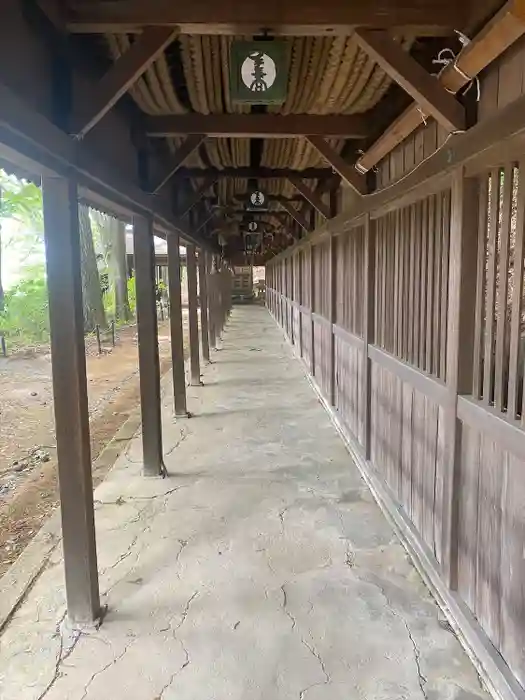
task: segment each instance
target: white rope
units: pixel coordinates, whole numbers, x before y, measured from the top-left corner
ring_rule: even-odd
[[[456,72],[464,79],[467,84],[464,94],[467,94],[474,84],[476,85],[476,101],[480,102],[480,82],[477,76],[472,77],[466,74],[457,64],[457,62],[461,54],[456,55],[453,50],[448,47],[446,47],[439,52],[437,58],[433,59],[432,63],[441,67],[438,73],[438,77],[445,68],[451,65]],[[466,46],[470,43],[470,39],[459,30],[455,30],[462,45]]]

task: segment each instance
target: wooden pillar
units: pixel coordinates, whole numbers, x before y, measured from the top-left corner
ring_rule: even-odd
[[[174,400],[174,408],[176,417],[188,417],[187,404],[184,358],[184,343],[182,313],[181,288],[180,249],[180,238],[178,234],[170,233],[167,238],[168,260],[168,283],[169,287],[171,344],[172,368]]]
[[[202,248],[199,252],[199,275],[200,297],[201,323],[201,335],[202,353],[204,360],[210,362],[209,327],[209,319],[208,310],[209,306],[208,291],[208,281],[207,254]]]
[[[211,261],[209,258],[208,262],[210,265],[208,279],[209,311],[209,339],[211,349],[216,349],[217,345],[217,321],[216,316],[217,294],[217,277],[214,265],[214,256],[211,256]]]
[[[93,623],[100,615],[100,605],[95,533],[87,387],[80,260],[77,187],[75,182],[64,178],[44,176],[42,181],[51,345],[54,403],[66,591],[68,616],[73,624]]]
[[[462,424],[457,417],[458,394],[471,394],[473,387],[473,376],[472,367],[474,352],[475,308],[477,269],[477,257],[475,253],[477,246],[479,210],[479,181],[474,178],[466,178],[462,168],[454,174],[452,185],[449,272],[448,324],[446,360],[446,382],[449,400],[445,409],[444,432],[443,442],[445,471],[443,493],[443,526],[442,565],[446,581],[451,589],[457,590],[458,520],[458,503],[460,462],[461,458]]]
[[[192,244],[187,244],[187,282],[188,290],[189,324],[190,356],[190,385],[197,386],[201,385],[200,372],[199,340],[198,317],[197,290],[197,267],[195,246]]]
[[[375,223],[368,214],[365,221],[364,236],[364,278],[363,301],[363,336],[364,340],[363,353],[363,381],[362,388],[363,396],[362,400],[363,412],[363,445],[366,459],[369,460],[371,456],[371,363],[368,353],[368,349],[375,341],[374,315],[375,303]]]
[[[334,233],[330,233],[330,278],[329,282],[330,288],[330,365],[331,369],[330,380],[330,402],[333,407],[336,403],[336,364],[335,337],[334,326],[336,322],[337,308],[337,250],[338,240]],[[337,215],[337,198],[335,190],[330,190],[330,213],[331,219]]]
[[[315,303],[314,299],[315,293],[315,277],[314,273],[315,269],[314,262],[314,248],[313,244],[309,244],[310,256],[309,270],[310,276],[309,282],[310,288],[310,315],[311,337],[310,360],[310,372],[313,377],[315,374],[315,353],[314,330],[314,325],[313,314],[315,311]]]
[[[136,300],[139,358],[143,456],[143,472],[145,476],[157,476],[166,474],[163,462],[162,445],[160,374],[158,343],[158,333],[155,290],[155,256],[153,230],[153,219],[149,216],[135,216],[133,222],[133,233],[136,276]]]

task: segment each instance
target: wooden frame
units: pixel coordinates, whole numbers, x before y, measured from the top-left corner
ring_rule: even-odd
[[[330,218],[330,211],[328,206],[322,200],[318,193],[306,186],[302,179],[295,177],[289,178],[289,180],[306,201],[309,203],[326,219]]]
[[[146,132],[149,137],[159,138],[183,135],[204,134],[211,138],[233,137],[238,138],[292,138],[307,135],[316,135],[328,138],[357,139],[366,137],[369,133],[368,120],[362,115],[322,115],[232,114],[207,114],[191,113],[182,115],[151,116],[146,119]]]
[[[315,136],[307,136],[306,138],[310,143],[331,166],[349,186],[353,188],[355,192],[361,195],[365,194],[367,190],[365,178],[357,172],[354,166],[348,164],[341,155],[336,152],[323,138]]]
[[[160,179],[158,183],[152,191],[153,194],[157,194],[161,189],[181,167],[190,155],[200,147],[206,136],[202,134],[195,134],[188,137],[174,155],[172,160],[165,173]]]
[[[402,4],[393,0],[371,0],[367,3],[342,3],[337,0],[326,0],[322,5],[314,0],[284,0],[278,4],[258,4],[246,3],[242,5],[232,2],[218,4],[208,0],[195,0],[191,3],[172,5],[159,0],[150,0],[146,5],[140,0],[130,0],[123,8],[114,3],[108,7],[92,2],[76,3],[75,10],[66,17],[67,28],[72,32],[93,33],[131,33],[143,26],[164,25],[178,26],[182,33],[196,34],[209,33],[217,34],[258,35],[265,29],[273,34],[305,35],[340,34],[347,36],[356,25],[372,26],[377,28],[410,27],[417,28],[417,34],[425,34],[429,29],[434,35],[464,26],[468,18],[465,6],[452,0],[430,0],[423,4],[415,0],[403,0]]]
[[[152,64],[173,40],[177,33],[175,29],[168,27],[147,27],[127,52],[120,57],[103,77],[98,86],[97,101],[81,103],[82,111],[77,113],[74,120],[73,130],[77,138],[83,138],[112,108],[117,102]]]
[[[465,111],[461,104],[432,76],[406,52],[385,31],[374,31],[358,28],[354,34],[360,47],[396,82],[416,101],[426,113],[431,115],[449,131],[461,130],[465,129]]]

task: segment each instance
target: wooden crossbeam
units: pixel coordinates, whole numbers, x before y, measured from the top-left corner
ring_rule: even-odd
[[[202,142],[205,140],[206,136],[201,134],[196,134],[188,137],[174,155],[173,159],[168,168],[165,174],[161,179],[153,191],[153,195],[159,192],[159,191],[180,168],[186,160],[194,151],[198,149]],[[201,177],[210,174],[206,171],[201,171]]]
[[[288,178],[291,176],[298,176],[307,179],[334,179],[334,174],[331,168],[308,168],[304,170],[299,170],[287,168],[275,169],[270,168],[232,167],[227,167],[221,170],[210,168],[203,169],[195,168],[182,168],[178,171],[181,178],[201,178],[207,175],[215,175],[218,179],[225,178],[258,179],[279,179]]]
[[[357,172],[353,166],[348,164],[323,138],[311,136],[308,136],[307,139],[348,185],[354,189],[358,194],[362,195],[366,193],[366,181],[364,177]]]
[[[301,178],[293,177],[288,179],[302,196],[308,202],[326,219],[330,218],[330,212],[328,207],[322,200],[319,194],[307,187]]]
[[[310,230],[308,223],[301,213],[293,207],[290,203],[284,201],[280,202],[280,206],[298,223],[301,228],[307,232]]]
[[[144,26],[162,25],[178,27],[183,34],[210,34],[249,35],[260,34],[264,31],[279,35],[349,35],[356,26],[368,26],[376,28],[413,28],[415,35],[450,33],[455,27],[464,27],[467,19],[468,4],[450,0],[368,0],[364,2],[342,2],[338,0],[283,0],[259,3],[230,0],[195,0],[175,3],[164,0],[145,0],[109,1],[79,0],[68,11],[66,19],[69,31],[84,33],[132,33]]]
[[[287,197],[283,195],[271,195],[266,194],[266,199],[271,202],[278,202],[282,201],[295,202],[301,202],[305,199],[300,195],[295,196]],[[250,192],[245,194],[238,194],[234,196],[234,199],[240,201],[249,201],[250,197]]]
[[[183,204],[176,214],[181,217],[182,217],[196,205],[200,201],[203,199],[204,195],[208,190],[216,182],[217,178],[214,176],[208,176],[201,187],[185,202]]]
[[[149,116],[146,123],[146,134],[151,137],[171,137],[179,135],[197,134],[201,133],[213,138],[231,137],[290,138],[311,134],[332,138],[365,138],[370,132],[368,121],[363,115],[286,115],[264,114],[192,114]]]
[[[214,217],[215,213],[213,210],[209,212],[208,212],[200,222],[195,230],[195,233],[197,233]]]
[[[78,138],[84,137],[112,108],[117,102],[152,64],[173,40],[177,33],[173,27],[148,27],[135,41],[127,52],[120,57],[99,82],[96,101],[82,102],[78,112],[75,117],[73,127],[74,132]]]
[[[459,54],[455,61],[456,69],[452,63],[443,70],[438,79],[442,86],[455,94],[468,83],[470,77],[475,77],[488,65],[502,54],[508,47],[525,34],[525,12],[523,3],[518,0],[509,0],[499,11]],[[403,112],[357,162],[359,169],[364,172],[369,170],[421,125],[423,118],[428,116],[417,104],[413,104]]]
[[[387,32],[370,30],[360,28],[355,31],[356,40],[362,49],[429,114],[433,117],[449,131],[463,130],[465,126],[465,112],[463,106],[431,75],[405,51]]]

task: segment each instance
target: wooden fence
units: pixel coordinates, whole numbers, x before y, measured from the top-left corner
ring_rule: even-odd
[[[472,620],[472,626],[483,645],[490,639],[496,660],[502,657],[520,683],[525,686],[525,524],[524,293],[525,162],[510,162],[466,174],[462,168],[412,190],[411,196],[355,218],[340,231],[333,230],[295,247],[270,262],[267,268],[267,305],[306,364],[318,388],[371,473],[383,483],[386,493],[416,536],[450,596]]]

